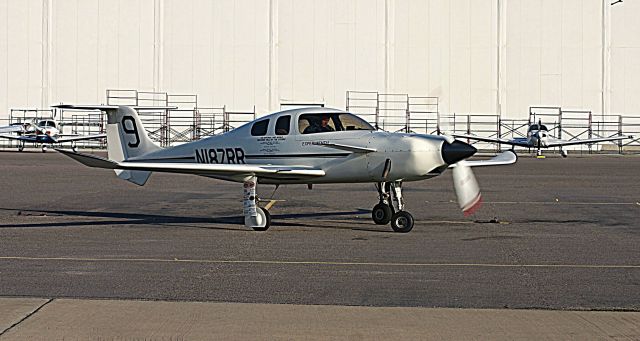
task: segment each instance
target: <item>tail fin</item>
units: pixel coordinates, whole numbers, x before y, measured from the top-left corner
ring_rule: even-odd
[[[126,106],[120,106],[115,110],[106,110],[107,116],[107,136],[108,158],[115,161],[124,161],[144,155],[161,149],[148,136],[139,118],[137,113],[133,108]],[[146,171],[115,170],[118,177],[139,185],[144,185],[152,172]]]
[[[138,157],[162,149],[152,141],[148,136],[139,118],[137,113],[133,108],[126,106],[120,106],[115,110],[107,110],[107,133],[108,155],[109,159],[119,162]]]
[[[73,105],[61,104],[52,106],[53,107],[63,109],[88,110],[100,110],[106,112],[107,116],[107,129],[108,159],[119,162],[124,161],[154,152],[162,148],[150,140],[134,108],[141,109],[175,109],[175,107],[137,107],[102,105]],[[152,172],[146,171],[116,170],[117,177],[143,186]]]

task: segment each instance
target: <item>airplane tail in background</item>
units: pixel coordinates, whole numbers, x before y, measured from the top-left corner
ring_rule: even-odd
[[[120,106],[115,110],[106,110],[107,116],[107,136],[108,158],[118,162],[141,156],[161,149],[148,136],[141,122],[137,113],[133,108],[126,106]],[[144,185],[152,172],[148,171],[115,170],[117,176],[122,179],[140,185]]]

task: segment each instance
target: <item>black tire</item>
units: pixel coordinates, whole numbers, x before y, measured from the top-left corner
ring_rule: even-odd
[[[256,208],[258,211],[259,216],[261,211],[263,215],[266,220],[266,222],[265,226],[261,227],[257,226],[252,228],[256,231],[265,231],[269,229],[271,222],[271,217],[269,211],[260,207],[256,207]]]
[[[379,225],[385,225],[389,223],[393,214],[392,210],[390,206],[384,203],[377,203],[372,210],[372,218],[375,223]]]
[[[391,224],[392,228],[395,232],[404,233],[411,231],[414,225],[414,220],[413,216],[409,213],[405,211],[399,211],[392,216],[391,220]]]

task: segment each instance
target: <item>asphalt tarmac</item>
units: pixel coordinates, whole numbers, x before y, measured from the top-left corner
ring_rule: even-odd
[[[455,202],[450,172],[431,180],[404,184],[407,210],[413,214],[417,222],[411,233],[399,234],[371,222],[370,211],[378,199],[372,184],[317,185],[310,191],[304,186],[282,186],[273,197],[284,200],[271,209],[274,224],[267,232],[255,232],[242,226],[242,185],[194,176],[154,174],[144,188],[117,179],[112,171],[88,168],[55,152],[0,152],[0,297],[119,299],[243,303],[389,307],[503,308],[574,310],[640,311],[640,156],[600,156],[538,159],[522,158],[513,166],[478,168],[474,170],[483,192],[484,205],[474,217],[463,217]],[[259,186],[258,191],[262,198],[271,197],[274,186]]]

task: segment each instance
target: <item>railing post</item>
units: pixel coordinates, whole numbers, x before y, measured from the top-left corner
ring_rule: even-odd
[[[623,116],[621,115],[619,115],[618,124],[618,135],[622,135],[623,121]],[[622,140],[618,140],[619,152],[619,154],[623,154],[623,144]]]

